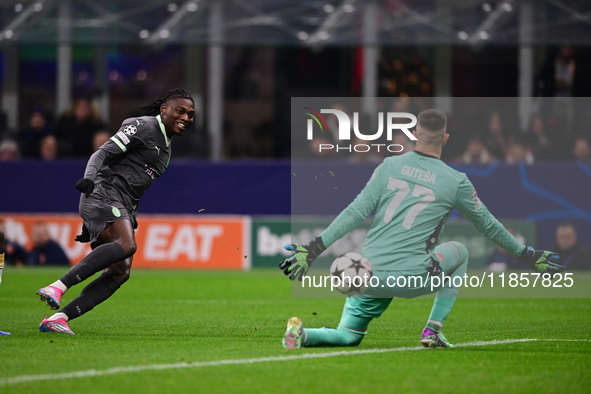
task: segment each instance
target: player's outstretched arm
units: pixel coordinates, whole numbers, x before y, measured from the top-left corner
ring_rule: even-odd
[[[519,258],[526,263],[535,271],[541,273],[558,273],[564,271],[565,267],[558,264],[559,256],[558,254],[550,251],[542,250],[536,250],[532,247],[526,247],[520,255]]]
[[[77,190],[84,194],[87,199],[94,189],[94,180],[96,177],[98,172],[103,165],[107,157],[107,152],[100,147],[96,152],[92,154],[87,164],[83,178],[77,181],[75,186]]]
[[[308,244],[304,245],[298,244],[285,245],[285,249],[294,252],[294,254],[282,261],[279,266],[291,280],[301,280],[306,273],[313,261],[329,246],[353,229],[369,216],[374,209],[379,200],[383,183],[383,175],[386,171],[383,163],[375,169],[371,178],[352,203],[342,211],[322,233]]]
[[[131,141],[126,138],[127,142],[123,142],[116,137],[120,136],[118,135],[112,137],[95,152],[91,156],[87,164],[83,178],[76,182],[76,188],[88,198],[94,189],[94,181],[99,171],[105,163],[120,155],[125,154],[127,150],[133,147],[135,140]],[[125,145],[131,142],[133,143],[128,146]]]
[[[504,227],[488,210],[479,198],[471,182],[466,178],[460,183],[457,194],[455,206],[460,212],[467,219],[475,226],[478,231],[501,247],[528,264],[535,271],[541,273],[551,273],[562,272],[565,268],[557,263],[559,258],[558,254],[548,251],[540,250],[536,250],[532,247],[526,247],[511,234]]]
[[[326,248],[320,235],[305,245],[297,244],[289,244],[284,246],[286,250],[294,252],[291,256],[285,259],[280,263],[279,268],[283,271],[285,275],[289,276],[291,280],[297,280],[302,281],[303,276],[305,275],[312,263]]]

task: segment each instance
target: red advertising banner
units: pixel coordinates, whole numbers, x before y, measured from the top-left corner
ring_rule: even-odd
[[[196,216],[174,215],[138,215],[138,228],[135,235],[138,248],[133,260],[133,267],[158,268],[211,269],[249,269],[251,265],[250,244],[250,218],[245,216],[226,216],[202,215]],[[31,227],[38,222],[45,222],[52,238],[62,246],[72,264],[76,263],[90,251],[89,244],[76,243],[73,238],[81,232],[82,220],[77,214],[13,214],[5,213],[0,215],[3,220],[7,238],[31,249]]]

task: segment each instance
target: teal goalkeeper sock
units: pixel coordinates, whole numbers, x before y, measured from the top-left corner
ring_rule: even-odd
[[[432,310],[430,314],[429,319],[430,320],[438,321],[443,323],[449,314],[455,302],[455,298],[435,298]]]
[[[334,346],[357,346],[362,340],[366,332],[360,332],[348,329],[340,325],[336,330],[331,328],[305,329],[307,337],[304,346],[307,347]]]

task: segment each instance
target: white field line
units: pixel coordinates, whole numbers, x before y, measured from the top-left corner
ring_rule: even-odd
[[[25,375],[6,378],[0,378],[0,385],[9,385],[29,382],[93,377],[147,371],[156,371],[173,369],[210,367],[229,365],[239,365],[270,362],[277,362],[297,360],[327,358],[331,357],[381,353],[386,353],[404,351],[411,351],[426,350],[421,346],[417,347],[405,347],[385,349],[352,350],[346,351],[338,351],[322,353],[316,353],[296,354],[285,356],[267,357],[244,359],[235,359],[200,362],[190,362],[120,367],[116,367],[103,370],[87,370],[72,372],[52,374],[30,375]],[[484,341],[480,341],[456,344],[455,347],[473,347],[537,341],[588,341],[585,339],[581,340],[557,339],[529,339],[515,339]]]

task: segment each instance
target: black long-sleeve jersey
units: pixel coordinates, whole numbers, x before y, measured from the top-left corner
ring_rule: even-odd
[[[123,199],[122,203],[132,211],[136,211],[141,197],[155,179],[161,177],[169,164],[171,153],[171,140],[166,134],[164,126],[159,115],[157,116],[146,116],[126,119],[115,135],[92,155],[87,165],[84,178],[88,178],[100,183],[114,186]]]

